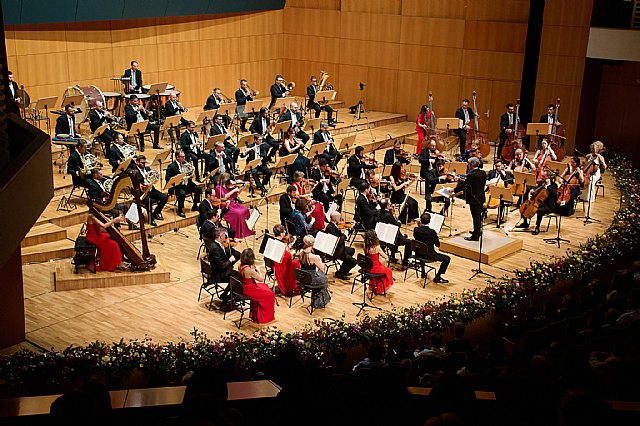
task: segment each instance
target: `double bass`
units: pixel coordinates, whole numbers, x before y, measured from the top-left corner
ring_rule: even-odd
[[[445,151],[445,144],[442,140],[440,134],[435,127],[435,116],[433,108],[433,98],[432,91],[429,91],[429,127],[427,130],[427,140],[434,136],[436,143],[436,147],[438,151]]]
[[[481,152],[483,158],[486,158],[490,153],[490,147],[485,137],[487,126],[485,121],[479,118],[477,111],[476,100],[476,91],[472,91],[474,118],[470,120],[469,126],[470,128],[469,133],[469,137],[466,142],[465,151],[471,149],[472,140],[473,141],[477,142],[479,151]]]
[[[553,122],[551,129],[551,133],[547,135],[546,139],[548,140],[551,148],[557,156],[557,161],[561,161],[565,158],[566,154],[564,146],[565,136],[565,131],[563,126],[559,122],[558,118],[560,106],[560,98],[558,98],[556,103],[555,114]]]
[[[515,156],[515,151],[519,148],[526,152],[526,150],[522,144],[522,139],[525,135],[525,129],[519,121],[519,117],[520,99],[516,99],[516,109],[514,123],[507,128],[513,131],[507,134],[507,141],[506,141],[502,151],[502,156],[505,161],[511,161]]]

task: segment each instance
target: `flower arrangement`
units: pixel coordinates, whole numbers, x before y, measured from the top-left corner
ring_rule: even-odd
[[[10,384],[59,384],[84,378],[126,377],[139,369],[146,374],[172,377],[189,370],[232,362],[239,370],[250,371],[263,365],[284,350],[293,349],[302,354],[324,355],[339,350],[367,344],[372,341],[385,342],[424,336],[434,331],[448,329],[457,321],[468,322],[494,311],[506,311],[514,309],[533,294],[546,292],[558,281],[581,277],[599,268],[605,268],[622,255],[637,250],[640,239],[640,186],[636,172],[628,161],[618,156],[609,158],[610,170],[621,193],[621,206],[605,234],[594,237],[561,258],[532,262],[529,268],[515,271],[514,276],[498,279],[482,289],[466,290],[459,294],[407,308],[393,310],[374,317],[365,316],[354,323],[343,320],[319,321],[293,332],[285,333],[274,327],[266,327],[252,335],[230,333],[213,340],[194,329],[191,340],[161,345],[148,339],[116,342],[109,344],[98,341],[83,347],[69,347],[61,351],[39,353],[23,350],[0,360],[0,377]]]

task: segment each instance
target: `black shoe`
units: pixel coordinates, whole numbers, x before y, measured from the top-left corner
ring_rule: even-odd
[[[450,282],[446,279],[438,275],[437,275],[434,280],[435,283],[447,283]]]
[[[233,310],[233,306],[229,303],[225,303],[223,302],[218,305],[218,309],[223,312],[229,312]]]
[[[529,226],[528,222],[524,222],[515,226],[517,227],[515,228],[518,228],[525,229],[529,227]]]
[[[464,240],[469,241],[479,241],[479,237],[467,236],[469,237],[464,237]]]
[[[262,188],[261,191],[261,197],[265,197],[267,193],[267,190],[264,188]]]
[[[140,148],[140,152],[144,152],[144,146],[141,146]]]
[[[236,197],[236,201],[239,203],[243,204],[244,202],[244,201]]]
[[[331,121],[333,122],[329,122],[328,125],[330,127],[331,127],[335,128],[336,126],[335,122]]]
[[[158,220],[163,220],[162,214],[160,213],[154,213],[153,215],[153,219]]]
[[[180,217],[185,218],[186,216],[184,212],[180,211],[176,214]]]
[[[540,230],[537,226],[534,231],[533,230],[532,235],[538,235],[540,232]]]
[[[336,273],[334,276],[336,279],[346,280],[349,280],[349,277],[345,275]]]
[[[129,223],[128,228],[130,230],[139,230],[139,227],[136,225],[132,223]]]
[[[158,144],[154,144],[153,147],[153,149],[161,149],[161,148]]]
[[[157,224],[153,219],[149,222],[151,226],[157,226]]]
[[[198,211],[198,204],[196,203],[194,203],[191,209],[191,211]]]

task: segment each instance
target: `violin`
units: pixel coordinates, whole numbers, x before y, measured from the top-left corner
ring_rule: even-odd
[[[416,175],[412,173],[408,173],[406,169],[404,168],[402,168],[399,175],[399,178],[406,181],[407,180],[414,180],[418,177]]]
[[[228,202],[226,199],[222,199],[217,197],[215,197],[212,203],[211,203],[213,207],[219,209],[223,209],[228,207]]]
[[[226,248],[233,247],[236,245],[236,240],[229,237],[227,237],[223,242],[223,246]]]
[[[296,237],[295,236],[288,233],[286,234],[285,234],[282,241],[286,244],[291,244],[295,243],[296,239]]]
[[[340,219],[340,220],[337,225],[338,229],[342,230],[347,229],[351,229],[353,225],[351,221],[344,221],[344,219]]]

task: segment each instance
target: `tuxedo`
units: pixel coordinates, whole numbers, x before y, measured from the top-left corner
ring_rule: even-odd
[[[265,125],[263,122],[263,118],[258,115],[253,121],[250,127],[250,132],[254,134],[258,134],[262,135],[269,129],[270,125],[270,118],[268,117],[264,118]],[[269,134],[263,137],[264,140],[271,148],[269,152],[269,159],[273,158],[277,150],[279,145],[277,141]]]
[[[424,258],[428,260],[432,260],[442,262],[437,273],[438,276],[445,274],[450,262],[450,257],[436,251],[434,246],[440,247],[439,239],[436,231],[427,226],[421,225],[416,227],[413,232],[415,240],[424,243],[427,248],[427,252]]]
[[[114,122],[113,118],[106,117],[105,114],[106,110],[101,112],[96,109],[90,111],[89,116],[90,124],[89,122],[91,133],[95,132],[100,126]],[[109,127],[99,136],[100,141],[104,142],[104,152],[106,153],[110,152],[111,144],[115,139],[116,133]]]
[[[210,110],[219,109],[221,103],[212,93],[207,99],[205,105],[203,109],[206,110]]]
[[[233,177],[233,165],[229,156],[223,151],[225,157],[222,157],[222,161],[217,157],[215,149],[212,149],[209,154],[209,161],[208,165],[207,170],[210,171],[220,168],[214,177],[214,180],[217,181],[217,178],[223,171],[232,175]]]
[[[370,169],[374,169],[376,167],[373,165],[363,163],[359,157],[355,154],[348,158],[347,174],[351,179],[350,185],[355,187],[358,189],[361,182],[366,180],[366,178],[364,170]]]
[[[548,113],[540,116],[540,120],[539,121],[540,123],[544,123],[553,124],[553,123],[555,119],[555,114],[548,114]]]
[[[398,246],[404,246],[404,251],[403,264],[406,266],[411,255],[412,251],[411,244],[411,240],[406,238],[398,232],[395,241],[395,245],[389,247],[393,258],[398,250]],[[380,211],[379,216],[378,222],[395,225],[400,229],[402,224],[398,221],[397,221],[391,212],[387,210],[383,211]]]
[[[292,204],[292,200],[288,193],[285,193],[280,196],[279,203],[280,220],[283,225],[288,229],[286,222],[286,220],[291,220],[294,208]]]
[[[462,187],[464,191],[465,201],[469,205],[473,221],[473,230],[471,237],[476,239],[480,237],[482,224],[483,205],[485,202],[485,194],[484,189],[486,181],[486,173],[480,169],[475,169],[468,173],[465,181],[460,183],[456,189],[457,193],[458,188]]]
[[[310,138],[308,134],[303,131],[302,129],[304,125],[304,121],[301,114],[298,110],[295,114],[296,120],[296,124],[299,129],[295,134],[297,138],[302,140],[305,145],[308,142]],[[292,121],[292,115],[291,110],[287,109],[284,113],[280,115],[278,122]],[[293,127],[293,121],[292,124]]]
[[[202,189],[190,179],[186,185],[182,183],[168,190],[170,194],[175,194],[177,199],[179,213],[183,211],[185,198],[188,193],[193,193],[193,207],[196,207],[200,200]],[[166,168],[165,179],[166,183],[173,177],[181,173],[177,161],[174,161]]]
[[[318,155],[319,158],[325,158],[329,164],[330,167],[334,167],[342,159],[342,154],[338,152],[336,148],[334,143],[328,143],[323,153]],[[332,141],[329,132],[324,133],[327,135],[327,140],[325,141],[322,131],[318,129],[314,134],[313,144],[317,144]]]
[[[141,203],[146,206],[148,211],[152,213],[152,206],[155,202],[156,206],[153,210],[153,215],[160,216],[162,211],[168,200],[168,196],[155,188],[153,185],[151,188],[142,199]],[[136,165],[131,168],[136,174],[141,185],[145,185],[146,175],[152,170],[148,165],[143,169]]]
[[[233,266],[239,259],[240,253],[230,247],[225,248],[218,241],[213,241],[210,245],[208,250],[209,260],[213,274],[213,280],[217,283],[230,283],[230,277],[237,277],[237,271],[233,270]],[[228,303],[230,296],[230,285],[227,285],[220,296],[223,303]],[[229,260],[232,255],[236,259],[232,262]]]
[[[247,154],[247,163],[256,159],[258,154],[262,158],[262,162],[258,166],[251,169],[251,171],[246,173],[244,179],[248,181],[248,173],[252,175],[257,187],[263,191],[266,191],[265,186],[269,184],[272,173],[272,171],[266,166],[269,147],[267,144],[263,143],[259,146],[253,145]],[[259,177],[261,174],[263,178],[261,183]],[[258,153],[255,152],[257,148]]]
[[[356,201],[356,206],[355,213],[356,219],[360,221],[364,225],[365,229],[374,229],[376,222],[379,217],[379,212],[376,207],[377,203],[373,201],[368,200],[364,194],[360,194]]]
[[[240,149],[234,144],[231,136],[227,136],[224,141],[225,149],[226,154],[233,160],[233,164],[237,164],[238,158],[240,153]],[[228,130],[224,126],[220,126],[216,124],[213,124],[210,129],[210,135],[213,136],[221,134],[228,134]]]
[[[67,163],[67,174],[71,175],[74,186],[84,187],[88,186],[85,180],[81,175],[81,170],[84,166],[83,162],[78,151],[74,150],[69,156]]]
[[[124,159],[124,157],[119,147],[120,146],[116,144],[112,144],[110,148],[108,155],[108,161],[112,168],[112,173],[115,172],[119,165]]]
[[[209,220],[205,220],[202,224],[200,228],[200,233],[203,240],[208,246],[214,241],[215,237],[215,233],[217,226],[213,221]],[[204,202],[199,205],[201,206],[204,205]]]
[[[175,104],[170,100],[165,103],[164,116],[167,117],[172,117],[177,115],[181,115],[183,111],[177,106],[177,100]],[[180,138],[180,127],[186,127],[188,123],[187,119],[181,118],[179,123],[177,127],[175,127],[175,138]],[[174,140],[173,129],[169,129],[172,140]]]
[[[132,77],[132,71],[134,71],[130,68],[124,71],[123,78],[131,77],[132,79],[124,82],[126,88],[125,92],[130,93],[128,86],[133,84],[134,88],[134,91],[140,93],[142,90],[143,83],[142,78],[142,73],[139,69],[135,71]]]
[[[398,162],[401,164],[409,164],[410,162],[411,161],[404,157],[400,157],[396,156],[396,153],[394,149],[390,149],[385,152],[384,161],[383,161],[385,165],[392,165]]]
[[[472,108],[467,108],[468,120],[464,112],[463,108],[458,108],[455,113],[456,118],[462,120],[463,126],[469,122],[467,121],[475,118]],[[459,136],[460,142],[460,154],[462,155],[465,150],[467,132],[463,127],[456,130],[457,135]]]
[[[104,186],[104,182],[107,178],[102,178],[99,182],[92,178],[90,177],[86,179],[87,189],[87,195],[90,200],[102,202],[104,197],[108,194]]]
[[[8,88],[9,97],[10,101],[7,104],[7,109],[9,112],[13,112],[19,115],[20,111],[18,106],[15,100],[17,95],[18,89],[19,91],[18,84],[14,81],[10,81]]]
[[[125,120],[127,124],[127,130],[131,129],[132,125],[138,121],[138,112],[143,120],[147,120],[150,116],[146,113],[141,111],[136,110],[130,103],[125,106]],[[154,147],[157,147],[159,142],[159,134],[160,126],[157,124],[148,123],[145,130],[145,133],[150,133],[152,130],[154,134]],[[144,135],[139,135],[140,150],[144,152]],[[139,104],[137,108],[140,108]]]
[[[436,168],[432,168],[432,169],[428,171],[424,177],[426,182],[425,191],[426,206],[425,207],[430,213],[432,210],[432,203],[435,199],[442,200],[445,205],[442,211],[445,214],[450,204],[449,198],[438,195],[434,196],[435,187],[436,187],[438,183],[446,182],[439,179],[439,174]]]
[[[63,134],[67,134],[73,137],[77,137],[77,134],[75,124],[75,115],[69,116],[65,113],[64,115],[59,116],[56,120],[55,133],[56,135]]]
[[[336,272],[336,275],[346,276],[357,263],[353,256],[355,253],[355,249],[351,247],[346,247],[346,241],[347,237],[341,232],[335,223],[330,222],[323,231],[329,234],[338,237],[338,241],[332,257],[334,259],[340,260],[342,263],[340,267]]]
[[[199,142],[199,138],[197,133],[193,132],[185,131],[181,136],[179,142],[181,148],[185,154],[185,161],[190,161],[194,164],[195,168],[195,175],[197,180],[200,181],[200,176],[198,164],[198,159],[205,159],[205,164],[209,164],[210,160],[210,156],[205,152],[196,146],[194,151],[193,144]]]
[[[501,117],[500,121],[500,125],[499,144],[497,154],[497,158],[501,158],[502,154],[502,149],[508,137],[507,133],[507,129],[513,124],[515,124],[515,118],[516,120],[515,112],[513,113],[505,112]]]
[[[431,162],[431,156],[430,149],[427,147],[422,149],[419,155],[418,160],[420,164],[420,177],[426,180],[428,171],[434,168]]]
[[[237,110],[238,114],[241,118],[241,130],[246,132],[246,124],[248,120],[248,115],[251,111],[245,111],[245,106],[248,101],[253,101],[253,97],[249,94],[245,94],[242,89],[238,89],[235,93],[235,98],[238,106]]]
[[[197,222],[201,228],[205,223],[206,222],[208,217],[208,213],[213,210],[215,209],[206,197],[199,205],[198,208],[199,215],[198,216]],[[213,241],[214,237],[210,239]]]
[[[307,87],[307,95],[308,99],[307,108],[315,110],[315,118],[319,118],[322,110],[326,111],[328,116],[327,119],[331,124],[332,118],[333,109],[327,104],[323,106],[320,106],[319,103],[315,102],[315,98],[317,91],[316,86],[312,84]]]
[[[280,98],[285,97],[285,93],[287,90],[286,88],[279,84],[273,84],[270,89],[271,99],[270,106],[269,104],[269,109],[271,109],[275,104],[277,99]]]
[[[334,196],[335,192],[334,186],[337,182],[336,178],[332,176],[329,176],[330,183],[320,183],[320,180],[326,178],[319,168],[312,168],[310,178],[318,182],[312,191],[314,199],[317,200],[323,204],[325,211],[328,210],[330,203],[334,200],[340,207],[342,203],[342,195],[340,194]],[[326,193],[325,190],[325,186],[326,184]]]

